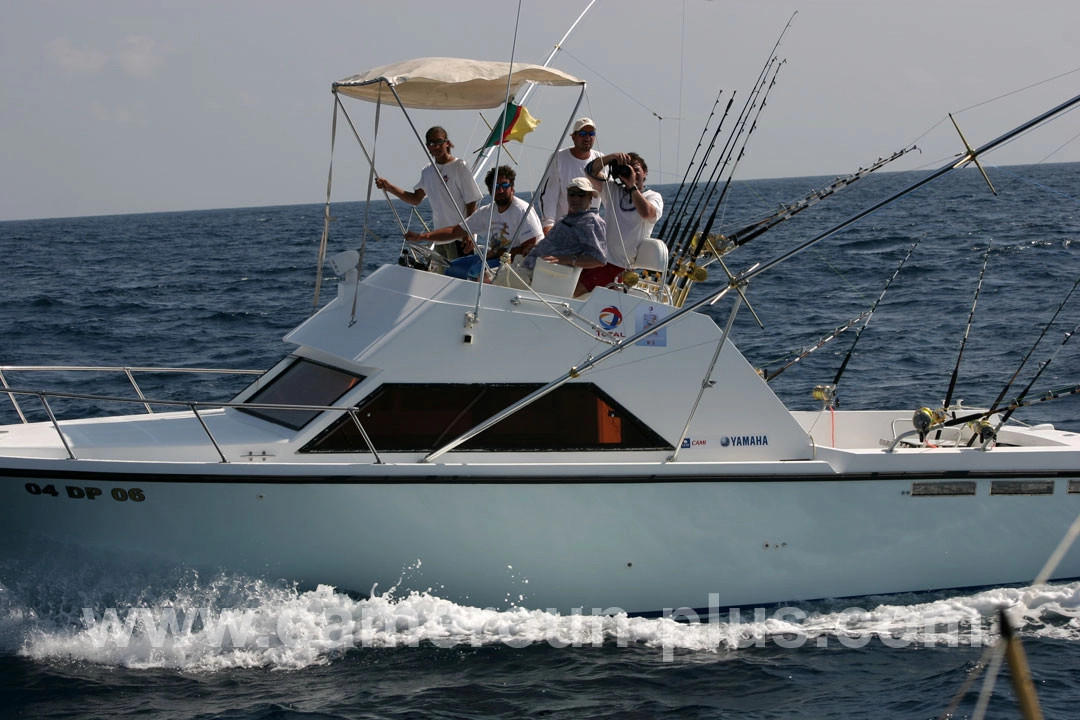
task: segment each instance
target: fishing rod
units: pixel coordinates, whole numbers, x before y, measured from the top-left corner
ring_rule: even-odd
[[[787,369],[793,366],[843,333],[866,318],[872,313],[872,309],[864,312],[848,321],[825,336],[821,338],[814,344],[805,348],[799,355],[771,373],[764,369],[761,373],[766,382],[770,382]]]
[[[667,216],[676,218],[670,239],[665,241],[671,253],[677,252],[677,246],[681,243],[683,221],[689,217],[688,209],[691,201],[695,194],[699,192],[701,176],[708,164],[709,157],[716,146],[718,137],[729,114],[733,105],[736,93],[733,93],[725,108],[724,114],[718,124],[700,165],[691,184],[688,192],[681,206]],[[667,236],[666,227],[667,217],[665,223],[658,235],[663,238]]]
[[[573,367],[512,405],[497,413],[421,459],[420,463],[430,463],[544,396],[598,364],[636,344],[640,340],[680,320],[687,315],[719,301],[732,289],[792,258],[818,243],[953,170],[962,167],[979,155],[989,151],[1080,103],[1079,94],[976,149],[969,152],[957,162],[949,163],[912,184],[873,204],[790,250],[764,263],[755,264],[730,280],[727,285],[704,296],[688,306],[682,307],[645,328]],[[1080,394],[1080,385],[1074,391]]]
[[[894,271],[892,275],[886,282],[881,293],[869,309],[865,323],[859,328],[847,353],[842,361],[832,382],[834,398],[835,396],[835,389],[839,384],[841,378],[849,362],[853,356],[855,348],[863,332],[869,324],[875,311],[887,292],[891,284],[896,278],[921,241],[920,237],[911,246]]]
[[[681,216],[680,196],[687,185],[687,180],[691,170],[695,165],[698,153],[701,149],[710,123],[715,115],[723,93],[722,89],[718,94],[703,128],[701,136],[690,160],[672,203],[673,212],[664,216],[658,235],[663,237],[668,223],[672,216]],[[687,194],[687,198],[692,194],[694,186],[700,178],[700,174],[707,160],[708,149],[705,157],[695,173],[694,181]],[[713,135],[713,143],[723,124],[722,117]],[[729,101],[723,117],[726,118],[727,112],[730,108],[734,98],[733,96]],[[684,204],[687,199],[683,198]]]
[[[736,125],[739,133],[745,126],[744,119],[751,109],[751,104],[755,99],[770,70],[777,61],[777,51],[786,33],[791,26],[798,11],[794,11],[775,42],[753,85],[755,89],[750,95],[743,107]],[[674,260],[678,257],[680,261],[685,259],[687,242],[692,242],[693,233],[686,230],[680,233],[680,226],[678,223],[672,235],[672,240],[668,244],[671,250],[670,255],[669,268],[674,269],[680,264]],[[736,140],[736,131],[728,135],[722,157],[726,154],[728,149]],[[695,224],[700,223],[700,217],[708,203],[701,207],[701,212]],[[711,150],[716,141],[716,133],[709,149]],[[708,184],[714,184],[712,174]],[[734,99],[734,95],[729,103],[728,110]],[[682,216],[678,219],[681,224]]]
[[[673,305],[680,306],[688,294],[691,283],[704,281],[707,277],[705,267],[735,249],[747,243],[781,223],[806,210],[835,193],[918,147],[914,146],[897,151],[891,156],[881,158],[866,168],[862,168],[846,177],[838,178],[826,188],[814,189],[800,199],[781,206],[768,216],[750,222],[735,230],[712,237],[707,236],[698,240],[706,244],[695,260],[695,267],[686,267],[682,258],[677,259],[669,270],[669,291],[672,295]],[[699,263],[700,253],[706,251],[713,257]],[[685,280],[681,285],[675,286],[677,276],[684,276]]]
[[[673,292],[683,290],[693,275],[695,268],[694,262],[704,246],[702,239],[707,237],[708,232],[698,233],[702,220],[721,180],[730,165],[732,171],[728,173],[724,191],[714,206],[709,224],[710,228],[732,177],[735,168],[745,152],[746,142],[756,125],[756,119],[760,113],[758,98],[764,108],[765,88],[771,88],[775,83],[778,59],[774,56],[770,60],[768,68],[774,68],[771,83],[768,76],[757,86],[745,104],[733,130],[725,142],[721,157],[714,168],[706,184],[707,189],[699,199],[692,220],[685,225],[676,239],[677,252],[670,255],[669,270]],[[738,157],[733,165],[731,160],[738,148]],[[740,147],[739,140],[744,139]],[[757,108],[758,114],[753,114]]]
[[[990,240],[984,254],[982,266],[976,286],[972,303],[956,361],[942,407],[946,410],[950,405],[957,381],[961,362],[973,322],[973,318],[983,282],[992,244]]]
[[[784,60],[776,66],[768,87],[762,95],[762,99],[749,129],[743,138],[736,157],[727,174],[726,180],[722,189],[713,206],[712,212],[703,230],[699,234],[695,225],[693,232],[700,240],[696,243],[689,241],[689,253],[680,259],[685,261],[687,272],[680,275],[675,282],[676,289],[681,293],[692,279],[698,258],[708,243],[705,242],[714,224],[719,210],[723,205],[724,200],[733,180],[734,174],[739,164],[745,155],[747,145],[754,131],[757,127],[757,120],[764,109],[766,103],[768,92],[776,83],[776,78]],[[705,205],[712,200],[716,185],[710,190]],[[725,164],[730,160],[730,155]]]
[[[1057,317],[1074,292],[1080,284],[1080,277],[1078,277],[1071,288],[1062,301],[1057,307],[1050,320],[1045,326],[1035,342],[1021,361],[1015,372],[1000,392],[991,407],[991,413],[1004,399],[1010,388],[1037,347],[1041,342],[1055,321]]]
[[[1000,411],[1000,406],[1011,387],[1018,377],[1023,368],[1056,320],[1057,317],[1074,292],[1080,284],[1080,277],[1078,277],[1074,284],[1057,307],[1050,320],[1044,327],[1035,342],[1022,359],[1019,365],[991,405],[988,411],[975,413],[950,420],[949,424],[962,424],[994,414]]]
[[[1080,324],[1076,324],[1072,329],[1065,333],[1062,342],[1054,352],[1051,357],[1039,366],[1038,370],[1024,389],[1003,413],[997,425],[994,429],[991,438],[996,435],[997,432],[1012,415],[1016,409],[1023,407],[1024,399],[1034,384],[1073,335],[1080,328]]]
[[[988,423],[981,424],[973,438],[979,439],[985,447],[996,438],[997,433],[1006,421],[1016,410],[1068,396],[1080,394],[1080,383],[1062,388],[1049,390],[1035,398],[1028,400],[1019,396],[1008,404],[993,412],[985,411],[963,417],[937,421],[924,431],[928,433],[936,428],[937,430],[991,417],[996,412],[1006,413],[996,427],[990,428]],[[923,408],[928,412],[933,416],[933,411]],[[1030,389],[1030,385],[1025,389],[1025,393]],[[939,411],[937,417],[942,417]],[[1076,328],[1069,333],[1075,332]]]
[[[673,249],[678,251],[680,260],[685,259],[693,243],[693,239],[725,170],[728,166],[739,140],[747,130],[749,119],[756,108],[768,78],[768,71],[777,65],[778,59],[773,55],[763,69],[763,76],[745,102],[736,120],[735,126],[724,142],[718,161],[713,168],[705,184],[705,190],[699,194],[699,198],[685,226],[680,225],[674,234]]]
[[[754,83],[755,90],[748,99],[747,103],[740,114],[740,120],[743,120],[750,110],[749,103],[756,97],[769,73],[769,70],[777,63],[777,52],[787,32],[790,28],[798,11],[794,11],[778,36],[761,69],[757,78]],[[677,230],[673,235],[674,241],[668,243],[672,251],[671,256],[673,261],[678,254],[681,260],[685,259],[687,239],[689,237],[689,242],[692,243],[693,232],[684,232],[680,238]],[[732,133],[725,144],[725,149],[734,142],[736,133]],[[699,215],[695,225],[700,224],[700,219],[707,204],[707,199],[705,203],[701,208],[702,212]],[[740,134],[746,123],[741,123],[737,122]],[[677,262],[669,262],[669,266],[672,270],[677,266]],[[710,182],[714,190],[715,186],[711,175]],[[707,197],[711,197],[712,191],[711,189]],[[774,74],[773,84],[775,84],[775,72]],[[725,164],[730,155],[725,158]],[[731,104],[729,100],[729,109]]]
[[[813,190],[801,199],[786,205],[781,205],[779,209],[770,215],[734,231],[725,234],[724,237],[735,247],[742,246],[782,222],[801,212],[890,163],[898,159],[907,153],[918,148],[914,145],[897,151],[888,157],[879,158],[867,168],[860,168],[846,177],[838,178],[832,183],[824,188]]]

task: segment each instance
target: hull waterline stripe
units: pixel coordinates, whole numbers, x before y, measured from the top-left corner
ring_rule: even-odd
[[[1069,480],[1068,493],[1080,494],[1080,470],[1035,472],[989,472],[983,471],[868,473],[829,474],[709,476],[705,475],[579,476],[573,479],[549,477],[438,475],[387,476],[367,477],[307,474],[298,476],[206,473],[158,473],[81,470],[25,469],[0,468],[0,482],[6,479],[94,480],[99,482],[130,483],[258,484],[277,485],[415,485],[420,484],[515,485],[680,484],[744,483],[871,482],[885,481],[911,483],[974,482],[978,480],[993,480],[998,483],[1033,481],[1053,484],[1056,479]],[[912,494],[945,494],[921,490]]]

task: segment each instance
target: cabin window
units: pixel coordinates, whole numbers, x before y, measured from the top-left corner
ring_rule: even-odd
[[[591,383],[571,383],[560,387],[460,446],[460,450],[487,451],[549,451],[629,449],[644,450],[671,449],[662,438]],[[429,452],[452,440],[541,387],[534,384],[388,384],[380,387],[359,406],[357,416],[378,452]],[[303,448],[302,452],[352,453],[370,451],[353,421],[346,414]]]
[[[347,392],[363,381],[365,377],[305,359],[300,358],[244,402],[257,404],[331,406]],[[295,430],[299,430],[320,414],[323,410],[291,410],[264,408],[239,408],[241,411]]]

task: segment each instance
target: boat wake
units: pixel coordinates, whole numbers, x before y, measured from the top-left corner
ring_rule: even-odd
[[[157,575],[137,570],[110,585],[89,577],[108,577],[87,566],[83,572],[48,573],[0,568],[0,651],[40,662],[79,662],[140,669],[159,668],[208,673],[252,667],[291,670],[332,663],[350,653],[416,647],[464,649],[504,645],[519,649],[545,644],[555,648],[630,647],[656,651],[664,661],[704,653],[752,652],[755,648],[984,647],[998,639],[997,612],[1007,607],[1023,636],[1080,643],[1080,582],[1032,587],[987,589],[976,593],[909,594],[756,608],[726,609],[708,619],[677,612],[658,618],[557,613],[524,607],[500,610],[461,605],[428,592],[397,595],[393,589],[362,600],[324,585],[312,590],[235,575],[202,576],[191,570]]]

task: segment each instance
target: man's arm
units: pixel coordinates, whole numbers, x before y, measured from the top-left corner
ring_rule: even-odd
[[[384,178],[379,177],[375,179],[375,184],[378,189],[384,190],[401,200],[411,205],[416,206],[427,196],[423,188],[418,188],[412,191],[405,191]]]
[[[408,231],[405,235],[406,240],[413,242],[432,242],[436,244],[442,244],[458,240],[462,240],[463,250],[467,253],[471,253],[473,249],[473,243],[470,233],[460,224],[423,232]]]
[[[629,165],[630,159],[626,153],[617,152],[608,154],[591,160],[585,169],[588,174],[593,178],[597,180],[606,180],[607,178],[604,168],[611,164]]]

